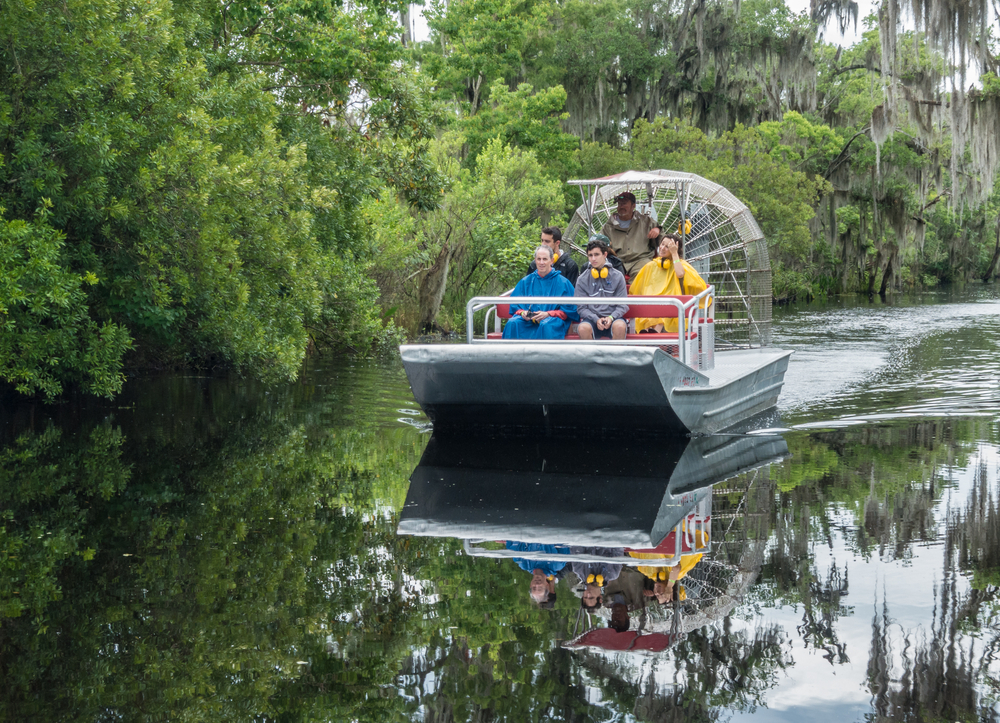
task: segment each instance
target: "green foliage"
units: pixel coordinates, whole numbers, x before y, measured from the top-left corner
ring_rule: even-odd
[[[79,382],[86,391],[109,397],[120,390],[124,378],[121,371],[121,358],[132,343],[127,331],[117,324],[106,322],[99,324],[90,317],[86,302],[88,289],[101,281],[93,272],[73,273],[63,262],[65,250],[64,236],[48,224],[49,214],[44,205],[33,221],[5,220],[0,207],[0,376],[24,394],[40,392],[51,398],[60,394],[65,382]]]
[[[411,277],[421,276],[418,289],[410,291],[406,286],[384,289],[387,296],[417,303],[419,319],[405,318],[401,321],[412,331],[415,325],[426,328],[435,324],[443,302],[448,325],[464,326],[464,309],[469,293],[503,291],[512,279],[520,278],[526,265],[519,272],[516,259],[539,233],[538,220],[561,208],[564,202],[560,183],[550,179],[532,151],[506,146],[500,138],[489,139],[479,155],[474,169],[463,168],[458,160],[465,138],[461,133],[450,132],[430,148],[441,174],[454,179],[435,211],[414,213],[412,224],[406,224],[412,235],[405,243],[412,251],[414,262],[426,265],[407,274]],[[386,211],[391,216],[398,216],[398,212]]]
[[[546,176],[554,180],[563,181],[574,176],[577,170],[574,153],[580,143],[576,137],[561,130],[560,121],[568,116],[563,112],[567,95],[560,85],[535,92],[531,85],[522,82],[514,92],[509,91],[501,80],[496,80],[490,88],[489,102],[474,115],[464,120],[461,125],[469,149],[467,161],[471,167],[491,139],[498,138],[506,145],[532,151]]]
[[[798,155],[798,131],[809,131],[815,136],[825,137],[829,133],[811,125],[799,116],[793,116],[784,124],[773,124],[762,130],[739,126],[717,138],[711,138],[690,124],[662,118],[652,123],[638,121],[628,151],[632,167],[651,168],[680,168],[703,176],[724,186],[746,204],[761,227],[768,242],[774,276],[773,293],[779,299],[814,295],[818,290],[814,285],[816,267],[811,255],[812,238],[808,224],[815,214],[814,204],[829,189],[826,180],[794,168],[803,164],[802,156],[790,165],[788,155]],[[601,148],[590,146],[582,156],[594,169],[609,170],[627,162],[621,152],[606,146]],[[783,147],[777,144],[781,139],[788,143]]]
[[[476,114],[496,79],[501,79],[511,84],[519,75],[532,39],[542,30],[553,6],[551,0],[463,0],[448,2],[432,0],[424,14],[434,36],[422,51],[421,58],[429,73],[437,79],[442,91],[468,104],[470,114]]]
[[[37,265],[25,272],[48,302],[30,301],[13,279],[3,302],[16,316],[30,303],[34,319],[9,316],[4,374],[22,390],[58,394],[65,382],[80,382],[87,390],[106,395],[118,390],[123,356],[135,339],[133,363],[224,364],[267,380],[294,377],[311,342],[367,350],[384,331],[375,284],[366,278],[372,260],[371,234],[356,216],[356,208],[380,189],[425,210],[437,204],[442,184],[424,155],[432,118],[420,82],[402,64],[392,9],[376,2],[344,8],[329,2],[228,5],[152,0],[140,7],[121,0],[42,2],[5,4],[0,47],[0,188],[3,192],[5,264],[21,263],[26,253],[37,254]]]

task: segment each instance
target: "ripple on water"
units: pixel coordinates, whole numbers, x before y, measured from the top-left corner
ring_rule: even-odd
[[[373,422],[378,426],[396,427],[403,425],[414,427],[421,431],[427,431],[430,426],[429,420],[415,404],[404,370],[400,364],[335,360],[313,363],[303,373],[302,384],[322,387],[323,396],[327,398],[335,409],[336,422],[338,426],[353,425],[363,420]]]
[[[880,307],[828,308],[794,313],[775,320],[774,345],[794,350],[779,404],[786,421],[823,426],[837,419],[849,420],[929,416],[990,415],[1000,410],[1000,302],[992,299],[945,304]]]

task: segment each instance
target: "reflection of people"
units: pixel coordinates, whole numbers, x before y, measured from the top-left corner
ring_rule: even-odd
[[[626,297],[627,291],[624,276],[608,263],[608,247],[602,235],[593,235],[586,248],[589,264],[577,280],[575,290],[576,297]],[[608,338],[619,340],[626,339],[627,324],[623,318],[628,311],[628,306],[624,304],[581,305],[578,312],[581,320],[577,330],[581,339]]]
[[[652,243],[659,233],[659,229],[649,216],[636,212],[636,197],[630,192],[623,192],[616,197],[617,213],[613,214],[604,225],[601,232],[610,239],[611,245],[624,265],[626,275],[632,278],[645,262],[652,258],[655,247]]]
[[[682,600],[686,597],[683,593],[683,588],[677,582],[679,571],[679,565],[668,568],[658,568],[663,578],[653,577],[646,573],[647,578],[644,595],[648,597],[655,598],[658,603],[665,604],[673,600]]]
[[[633,568],[625,567],[616,579],[606,584],[603,592],[606,599],[612,602],[624,602],[630,610],[640,609],[644,604],[644,597],[643,590],[646,577]]]
[[[572,562],[569,569],[574,573],[585,586],[581,600],[581,606],[589,612],[598,608],[603,604],[602,590],[603,586],[617,579],[621,573],[623,566],[619,564],[604,562]],[[597,555],[611,557],[625,557],[624,548],[580,547],[572,546],[570,550],[572,554],[580,554]]]
[[[661,604],[674,599],[684,600],[686,596],[683,586],[676,583],[683,578],[702,560],[703,553],[682,555],[678,564],[668,567],[638,566],[637,570],[650,580],[652,584],[647,583],[644,593],[647,597],[655,597]],[[639,559],[664,559],[663,555],[630,551],[628,555]],[[696,548],[704,547],[707,539],[704,532],[698,530],[695,537],[699,542]]]
[[[541,232],[541,244],[550,248],[553,253],[553,268],[561,272],[571,284],[575,284],[579,274],[579,269],[576,262],[569,253],[562,254],[560,249],[562,234],[557,226],[543,228]],[[536,264],[533,259],[528,268],[528,274],[536,270]]]
[[[658,257],[644,266],[635,277],[629,290],[630,295],[697,295],[706,289],[707,285],[694,268],[681,258],[682,250],[682,239],[675,234],[664,234],[657,251]],[[636,330],[641,333],[645,331],[660,331],[677,332],[678,320],[674,318],[636,318]]]
[[[503,339],[563,339],[571,322],[579,319],[575,305],[569,304],[532,304],[524,305],[512,304],[510,308],[512,317],[507,323],[503,332]],[[563,277],[559,271],[552,268],[552,250],[546,246],[539,246],[535,252],[536,270],[521,279],[512,292],[513,297],[572,297],[574,293],[574,286]]]
[[[520,558],[511,558],[522,569],[532,574],[529,590],[530,597],[543,608],[553,608],[556,599],[555,581],[560,572],[567,566],[567,562],[559,561],[555,559],[544,560]],[[511,550],[529,552],[542,552],[552,556],[565,555],[570,553],[569,548],[561,545],[550,545],[538,543],[528,543],[516,541],[505,541],[505,547]]]

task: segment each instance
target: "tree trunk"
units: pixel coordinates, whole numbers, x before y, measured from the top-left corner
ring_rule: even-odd
[[[994,253],[987,269],[982,278],[984,282],[988,282],[996,270],[997,264],[1000,259],[1000,214],[998,214],[996,225],[996,240]]]
[[[411,30],[412,26],[411,7],[408,2],[400,11],[400,23],[402,27],[401,40],[403,46],[406,47],[410,45],[413,40]]]
[[[421,279],[418,291],[419,323],[418,328],[423,333],[439,330],[436,320],[444,295],[450,262],[453,253],[449,244],[444,244],[434,263]]]
[[[884,303],[888,287],[893,278],[893,268],[895,256],[895,251],[891,251],[883,272],[883,276],[879,291],[879,295]]]
[[[480,73],[477,78],[472,82],[471,114],[473,115],[477,112],[479,107],[481,86],[484,79],[483,75]]]
[[[874,289],[877,275],[880,269],[883,254],[880,248],[877,253],[874,261],[870,266],[868,270],[868,283],[867,294],[870,301],[874,299]]]

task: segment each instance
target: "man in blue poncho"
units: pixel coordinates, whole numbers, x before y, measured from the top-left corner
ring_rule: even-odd
[[[534,304],[524,305],[512,304],[510,308],[512,317],[507,323],[503,332],[503,339],[563,339],[571,322],[580,320],[575,306],[570,304]],[[574,296],[575,288],[559,271],[552,268],[552,250],[546,246],[538,246],[534,256],[536,270],[521,279],[512,292],[512,297],[523,297],[538,296],[543,297]]]
[[[529,588],[529,594],[532,599],[541,606],[548,608],[554,607],[556,597],[555,588],[555,579],[568,563],[552,559],[545,560],[518,558],[513,558],[514,562],[522,569],[532,574],[532,578]],[[504,544],[507,549],[512,550],[536,553],[547,553],[551,557],[569,554],[570,550],[567,546],[536,543],[528,543],[509,540]]]

